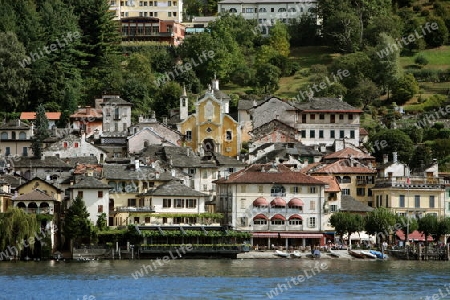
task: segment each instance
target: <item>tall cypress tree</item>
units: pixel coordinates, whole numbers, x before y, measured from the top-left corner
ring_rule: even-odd
[[[49,137],[49,123],[47,118],[45,114],[45,107],[41,104],[37,107],[36,114],[36,121],[34,134],[31,146],[33,153],[34,157],[39,158],[41,157],[43,148],[43,141]]]
[[[76,243],[81,242],[83,238],[88,238],[90,235],[91,222],[89,220],[89,214],[82,198],[78,196],[73,200],[72,204],[69,208],[66,213],[63,230],[64,230],[64,235],[67,241],[71,241],[72,240]]]

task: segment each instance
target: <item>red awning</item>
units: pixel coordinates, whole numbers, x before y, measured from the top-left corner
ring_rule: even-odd
[[[408,239],[411,241],[425,241],[425,235],[422,233],[416,230],[408,234]],[[400,240],[404,241],[405,239],[405,235],[402,230],[397,230],[396,235]],[[428,236],[427,240],[429,241],[433,241],[433,238],[430,236]]]
[[[254,218],[253,216],[253,220],[258,219],[263,219],[268,220],[268,217],[266,215],[262,214],[257,214]]]
[[[279,197],[278,197],[273,200],[272,200],[270,204],[272,205],[270,206],[281,206],[285,207],[286,205],[286,201],[283,199]]]
[[[258,197],[257,199],[253,201],[253,206],[268,206],[269,204],[269,202],[263,197]]]
[[[286,219],[283,215],[279,214],[275,214],[271,219],[272,220],[281,220],[286,221]]]
[[[289,201],[288,205],[289,207],[298,206],[304,206],[304,204],[302,200],[298,198],[293,198]]]
[[[298,219],[302,220],[302,217],[301,216],[297,214],[294,214],[290,216],[289,219],[289,220],[294,219]]]
[[[323,234],[319,234],[297,233],[281,233],[281,238],[322,238],[323,236]]]

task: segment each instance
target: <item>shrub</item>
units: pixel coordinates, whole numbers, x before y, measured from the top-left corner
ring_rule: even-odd
[[[428,60],[424,55],[420,54],[415,58],[415,63],[418,65],[423,66],[428,64],[429,62]]]
[[[421,12],[421,16],[429,16],[430,14],[429,10],[427,9],[423,9]]]

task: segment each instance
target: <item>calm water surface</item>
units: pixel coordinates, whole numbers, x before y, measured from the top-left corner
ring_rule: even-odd
[[[441,299],[450,299],[450,262],[390,261],[353,261],[341,259],[330,259],[317,261],[302,259],[277,259],[207,260],[188,259],[168,261],[164,266],[160,266],[147,274],[141,268],[154,262],[153,260],[126,260],[102,261],[79,263],[49,262],[0,262],[0,299],[84,299],[88,300],[99,299],[270,299],[269,294],[274,299],[424,299],[435,294]],[[305,270],[310,277],[295,285],[289,278],[305,275]],[[313,276],[310,268],[321,267],[315,263],[324,263],[320,272]],[[141,271],[143,276],[135,279],[136,271]],[[276,288],[279,296],[270,292]]]

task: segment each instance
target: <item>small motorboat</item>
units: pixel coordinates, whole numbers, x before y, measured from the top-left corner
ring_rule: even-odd
[[[387,259],[388,257],[387,255],[382,253],[383,252],[372,250],[368,251],[376,256],[376,258],[381,259]]]
[[[294,250],[294,252],[292,254],[293,257],[296,258],[301,258],[301,252],[297,250]]]
[[[366,256],[364,254],[353,251],[349,249],[348,252],[350,255],[356,258],[364,259]]]
[[[365,251],[361,250],[360,253],[364,255],[365,255],[365,257],[373,259],[376,259],[377,257],[376,255],[369,252],[370,251]]]
[[[290,254],[289,253],[278,250],[276,250],[275,253],[275,255],[286,258],[289,258]]]

